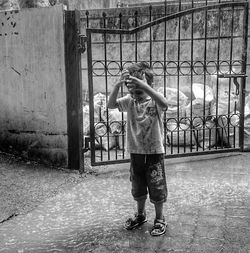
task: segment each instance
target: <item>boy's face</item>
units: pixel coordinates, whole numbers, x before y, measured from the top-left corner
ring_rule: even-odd
[[[147,95],[144,91],[140,89],[136,89],[136,84],[132,83],[134,82],[126,83],[125,81],[125,84],[127,88],[129,93],[130,93],[131,97],[138,101],[143,99],[148,96]],[[145,78],[142,72],[140,71],[141,72],[137,72],[131,73],[131,76],[135,77],[142,80]],[[129,78],[129,74],[128,77],[126,78]]]
[[[144,99],[147,95],[144,91],[140,89],[136,89],[134,88],[134,84],[132,83],[128,83],[130,84],[126,84],[126,86],[128,90],[128,91],[133,99],[138,100],[138,101]]]

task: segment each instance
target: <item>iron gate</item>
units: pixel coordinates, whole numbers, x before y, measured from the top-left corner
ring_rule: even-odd
[[[128,30],[122,28],[122,15],[119,16],[119,29],[108,29],[104,18],[103,28],[87,28],[87,35],[89,96],[90,124],[91,159],[92,165],[127,162],[129,158],[126,154],[126,114],[106,108],[108,96],[123,69],[134,62],[145,61],[149,63],[155,73],[154,88],[163,93],[169,102],[169,109],[164,116],[164,144],[166,157],[174,157],[234,151],[242,151],[244,143],[244,108],[247,50],[248,12],[248,2],[226,2],[210,5],[190,8],[182,11],[179,4],[179,12],[153,20],[150,18],[148,23],[138,26],[138,18],[136,14],[134,20],[135,28]],[[124,96],[127,92],[125,88],[120,91],[120,96]]]

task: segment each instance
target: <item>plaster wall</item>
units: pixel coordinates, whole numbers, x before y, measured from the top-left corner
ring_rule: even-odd
[[[73,1],[69,1],[69,9],[72,10],[76,9],[80,10],[87,9],[100,9],[113,7],[112,1],[116,1],[114,0],[94,0],[96,1],[90,0],[84,0],[86,1],[78,0],[71,0]],[[114,7],[116,7],[115,5]]]
[[[30,158],[38,159],[60,165],[65,165],[67,162],[67,131],[65,73],[63,11],[62,6],[56,6],[52,8],[26,9],[20,11],[4,12],[0,12],[0,45],[1,49],[0,54],[0,146],[1,150],[8,150],[19,153]]]

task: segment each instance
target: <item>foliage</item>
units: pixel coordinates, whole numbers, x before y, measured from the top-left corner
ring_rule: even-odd
[[[47,7],[56,4],[57,1],[55,0],[0,0],[0,10],[10,10],[26,8],[44,7]]]

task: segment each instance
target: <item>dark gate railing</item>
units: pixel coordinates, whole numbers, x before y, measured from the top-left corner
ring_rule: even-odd
[[[135,12],[134,24],[135,28],[128,30],[122,27],[122,15],[119,16],[118,23],[119,29],[107,29],[108,18],[103,17],[103,28],[87,28],[89,96],[91,156],[92,165],[127,162],[129,157],[125,154],[126,131],[126,114],[113,110],[107,109],[106,105],[110,91],[119,78],[121,71],[134,62],[145,61],[149,63],[155,74],[154,88],[163,93],[169,102],[169,109],[164,116],[164,143],[166,157],[174,157],[243,150],[244,140],[244,106],[246,73],[248,17],[248,2],[228,2],[219,4],[197,7],[181,11],[181,5],[179,5],[179,12],[153,20],[151,15],[148,23],[138,26],[138,17]],[[121,89],[121,97],[127,93],[126,89]]]

